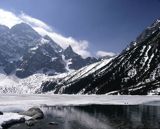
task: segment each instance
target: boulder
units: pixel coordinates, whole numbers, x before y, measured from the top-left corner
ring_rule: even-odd
[[[24,112],[18,114],[23,115],[30,116],[32,120],[33,119],[34,120],[39,119],[43,119],[44,118],[44,114],[40,108],[36,108],[35,107],[31,108],[28,110]]]
[[[25,122],[25,118],[22,118],[14,120],[12,119],[3,123],[1,124],[3,125],[1,125],[3,129],[6,129],[12,126],[13,125],[20,123],[24,123]]]
[[[3,112],[0,111],[0,115],[3,115]]]
[[[25,120],[25,124],[28,126],[34,126],[36,122],[35,120],[27,120],[26,122]]]

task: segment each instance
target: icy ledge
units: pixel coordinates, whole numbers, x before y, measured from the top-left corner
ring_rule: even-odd
[[[32,106],[37,106],[46,105],[50,106],[61,105],[88,105],[92,104],[109,105],[136,105],[151,102],[155,101],[159,101],[160,103],[160,96],[130,96],[124,95],[120,96],[104,95],[0,95],[0,110],[3,109],[1,110],[5,109],[6,106],[11,107],[17,107],[24,108]]]

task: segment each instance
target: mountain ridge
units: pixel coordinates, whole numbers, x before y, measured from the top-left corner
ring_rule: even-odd
[[[65,50],[61,47],[54,41],[48,36],[42,36],[29,25],[25,23],[15,24],[10,30],[7,26],[0,25],[0,67],[4,67],[4,69],[5,73],[9,75],[13,72],[15,72],[16,76],[20,78],[24,78],[29,76],[39,71],[40,70],[44,72],[44,74],[48,74],[49,73],[53,75],[56,74],[66,72],[71,69],[77,69],[82,67],[88,64],[98,61],[95,57],[94,60],[83,59],[80,55],[79,55],[73,51],[68,57],[65,57]],[[70,64],[67,64],[66,59],[71,61],[75,54],[79,58],[75,60],[70,62]],[[69,66],[73,64],[74,67]],[[68,65],[67,69],[66,67]]]
[[[160,19],[155,22],[141,33],[134,42],[131,42],[129,46],[121,52],[118,56],[108,63],[102,67],[95,70],[93,73],[81,78],[75,79],[70,79],[66,81],[61,81],[57,83],[53,82],[48,82],[46,85],[42,83],[42,87],[44,90],[47,86],[53,93],[60,94],[119,94],[126,95],[124,94],[139,95],[156,94],[160,94],[159,86],[160,82],[160,26]]]

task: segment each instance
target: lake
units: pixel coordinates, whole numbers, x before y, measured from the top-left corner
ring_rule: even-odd
[[[48,106],[44,100],[44,95],[42,101],[43,99],[44,104],[42,104],[39,97],[39,95],[37,100],[33,99],[36,102],[32,105],[39,103],[41,103],[39,106],[43,111],[45,115],[44,119],[37,122],[34,126],[30,127],[28,127],[24,124],[18,124],[11,127],[10,129],[65,129],[159,129],[160,127],[160,101],[157,100],[159,99],[154,99],[151,102],[151,98],[147,99],[145,99],[146,103],[141,103],[129,105],[127,104],[130,100],[130,98],[123,104],[112,104],[111,102],[111,98],[112,98],[113,102],[115,99],[118,103],[123,101],[118,101],[117,97],[112,96],[110,99],[110,104],[81,104],[83,105],[77,103],[81,99],[77,99],[76,105],[72,104],[68,105],[59,105],[59,104],[51,106],[51,105]],[[21,101],[26,101],[26,106],[20,104],[20,101],[15,100],[15,103],[15,104],[9,102],[12,101],[13,97],[14,96],[10,97],[7,99],[9,104],[9,105],[3,102],[0,105],[0,110],[6,111],[9,112],[17,112],[25,110],[27,103],[27,102],[24,95],[22,98],[21,96]],[[50,125],[49,122],[54,122],[54,125]],[[108,100],[107,96],[105,100]],[[73,97],[75,102],[76,101],[74,97]],[[16,103],[16,101],[18,101],[19,103]],[[123,98],[126,97],[124,95]],[[154,98],[158,98],[160,97],[156,97]],[[31,106],[31,102],[30,105],[28,106]],[[53,102],[50,103],[53,104]],[[71,104],[71,99],[70,102]]]

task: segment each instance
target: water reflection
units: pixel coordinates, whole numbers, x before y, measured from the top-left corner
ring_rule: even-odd
[[[106,117],[102,114],[94,112],[93,114],[80,109],[82,107],[43,107],[42,109],[48,118],[54,118],[55,121],[61,124],[61,128],[66,129],[113,129],[109,125]]]
[[[51,107],[45,106],[41,107],[41,108],[45,114],[45,119],[42,120],[34,126],[29,128],[32,129],[160,129],[160,106],[158,105],[144,105],[130,106],[124,105],[126,106],[110,105],[91,105],[87,106],[55,106]],[[28,129],[28,128],[25,124],[17,125],[11,128],[12,129]],[[57,125],[51,125],[47,124],[50,122],[55,122],[59,124]]]
[[[60,123],[63,129],[76,129],[76,127],[79,127],[79,129],[159,129],[160,127],[160,107],[158,106],[145,105],[131,106],[112,106],[90,105],[91,106],[86,106],[66,107],[44,107],[42,108],[45,113],[48,117],[54,118],[54,120]]]

